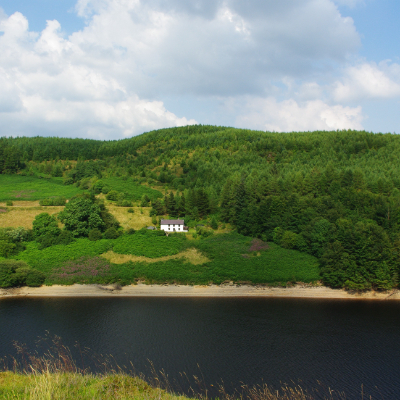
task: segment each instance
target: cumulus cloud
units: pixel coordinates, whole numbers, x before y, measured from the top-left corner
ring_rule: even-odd
[[[334,85],[334,98],[338,101],[350,101],[359,100],[367,98],[390,98],[400,95],[400,64],[383,62],[378,65],[374,63],[367,63],[347,68],[344,77]]]
[[[269,131],[297,131],[320,130],[353,129],[362,129],[362,119],[363,119],[361,107],[350,108],[339,105],[335,105],[331,106],[320,100],[308,101],[303,103],[299,103],[292,99],[279,102],[272,98],[255,98],[248,99],[236,121],[238,126]]]
[[[250,3],[237,0],[172,0],[167,2],[158,0],[77,0],[76,11],[86,21],[85,28],[66,37],[58,21],[47,21],[47,27],[41,32],[30,32],[27,18],[18,12],[8,17],[0,13],[0,49],[2,56],[0,62],[0,121],[3,127],[3,134],[48,134],[85,136],[106,138],[134,135],[150,129],[196,123],[190,115],[182,116],[167,110],[162,100],[166,96],[188,96],[205,98],[253,96],[257,99],[264,97],[270,102],[279,85],[291,81],[306,80],[323,71],[326,65],[345,62],[348,55],[357,50],[360,40],[352,19],[342,16],[332,0],[257,0]],[[358,117],[342,106],[324,108],[311,100],[322,92],[317,82],[302,86],[299,101],[308,100],[310,105],[304,106],[288,101],[286,108],[295,104],[301,109],[310,110],[310,115],[329,125],[331,120],[355,121]],[[276,106],[281,109],[285,103],[275,101]],[[336,91],[338,100],[341,92],[338,84]]]

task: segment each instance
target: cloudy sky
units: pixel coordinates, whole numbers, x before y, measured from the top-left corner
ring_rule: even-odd
[[[400,5],[398,0],[53,0],[0,0],[0,136],[35,135],[116,139],[133,136],[154,129],[198,123],[278,131],[360,129],[376,132],[400,132],[400,30],[398,20]]]

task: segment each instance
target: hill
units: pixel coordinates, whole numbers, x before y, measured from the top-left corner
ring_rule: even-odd
[[[324,283],[333,287],[343,287],[353,290],[375,289],[386,290],[398,285],[400,242],[400,168],[397,161],[400,155],[400,138],[396,135],[354,131],[279,133],[261,132],[231,128],[200,125],[154,131],[133,138],[116,141],[104,141],[52,138],[1,138],[0,143],[0,159],[4,160],[0,167],[2,173],[17,173],[34,179],[63,180],[65,191],[82,189],[104,194],[117,206],[134,202],[140,206],[152,206],[150,216],[184,217],[193,228],[202,221],[206,227],[197,229],[199,236],[207,234],[207,225],[231,224],[241,234],[277,244],[283,248],[296,250],[318,257]]]

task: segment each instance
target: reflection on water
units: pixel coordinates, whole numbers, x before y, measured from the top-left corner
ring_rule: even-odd
[[[0,301],[0,356],[13,353],[12,340],[23,342],[33,347],[36,339],[47,331],[62,337],[65,344],[71,347],[77,342],[83,347],[88,347],[96,353],[112,354],[121,365],[132,361],[137,371],[149,373],[149,359],[157,370],[164,369],[170,378],[185,387],[179,372],[186,372],[188,376],[202,374],[206,384],[223,382],[228,389],[239,387],[241,382],[251,385],[264,382],[279,387],[281,383],[300,382],[306,387],[314,387],[319,380],[327,386],[346,392],[348,399],[360,394],[361,385],[376,398],[400,399],[400,369],[398,365],[400,357],[400,303],[392,302],[280,299],[133,298],[55,298],[51,299],[4,299]]]

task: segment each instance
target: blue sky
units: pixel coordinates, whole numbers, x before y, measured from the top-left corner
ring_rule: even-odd
[[[245,2],[238,0],[70,0],[51,1],[47,0],[0,0],[0,107],[0,135],[48,135],[110,139],[129,137],[153,129],[197,123],[235,126],[246,128],[277,131],[359,129],[377,132],[400,132],[400,76],[399,27],[400,3],[390,0],[256,0]]]

